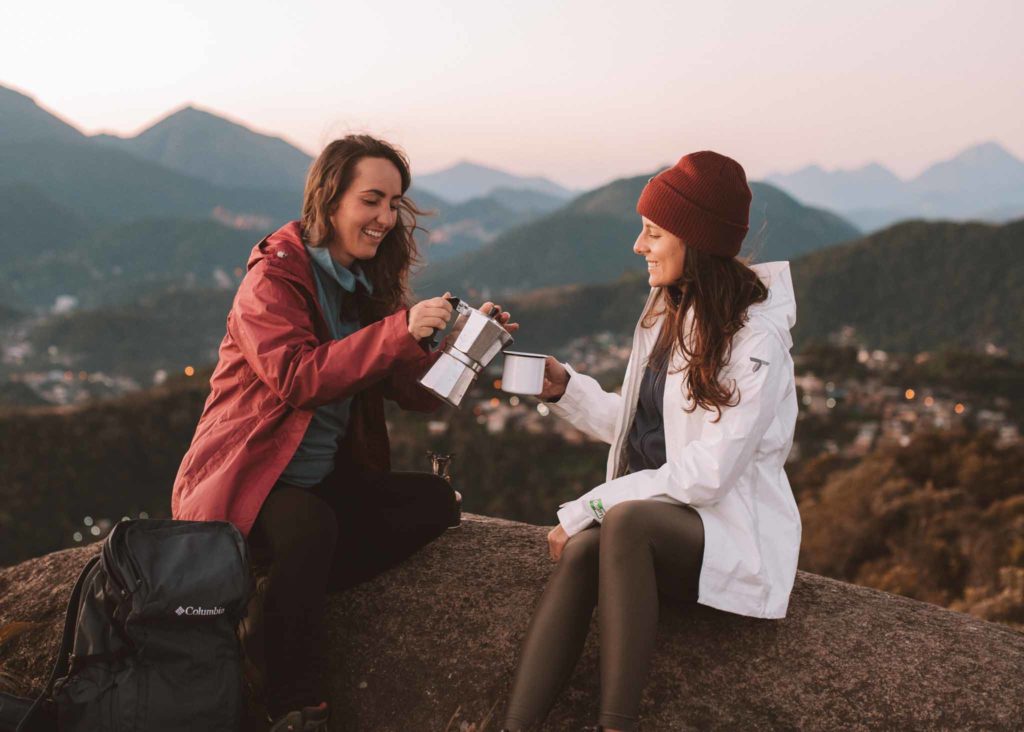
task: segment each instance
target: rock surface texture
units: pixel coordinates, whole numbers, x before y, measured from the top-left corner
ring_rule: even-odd
[[[643,730],[772,729],[830,730],[891,729],[948,729],[1011,730],[1024,728],[1024,634],[939,607],[805,573],[799,573],[786,620],[772,621],[739,617],[701,606],[663,607],[656,655],[641,709]],[[331,730],[375,731],[498,729],[523,634],[550,569],[544,527],[468,515],[463,523],[410,560],[370,582],[330,599],[329,613],[334,719]],[[0,639],[0,670],[22,683],[21,694],[40,687],[50,667],[70,586],[95,546],[53,553],[0,571]],[[544,730],[577,730],[595,721],[599,698],[596,625],[572,681],[547,719]]]

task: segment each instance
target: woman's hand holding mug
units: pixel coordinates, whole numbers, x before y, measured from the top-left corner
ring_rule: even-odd
[[[545,363],[543,388],[539,396],[543,401],[556,401],[565,393],[570,376],[568,372],[560,362],[552,356],[548,356]]]
[[[447,298],[451,297],[451,293],[445,293],[445,295],[420,302],[412,306],[408,312],[408,331],[417,341],[432,337],[435,331],[446,327],[452,315],[453,308]]]

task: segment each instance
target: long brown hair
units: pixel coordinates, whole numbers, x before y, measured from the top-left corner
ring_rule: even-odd
[[[722,407],[738,405],[740,397],[738,390],[720,383],[718,376],[722,366],[730,359],[733,336],[746,324],[748,307],[767,299],[769,290],[749,266],[751,259],[718,257],[687,247],[681,280],[672,286],[660,288],[642,322],[643,327],[652,327],[660,316],[666,317],[649,361],[654,368],[669,368],[672,352],[679,348],[685,362],[686,376],[682,387],[694,401],[686,412],[692,412],[698,407],[718,412],[715,422],[721,418]],[[692,324],[687,334],[686,313],[693,308]]]
[[[400,173],[403,196],[399,199],[396,224],[383,239],[374,258],[359,263],[373,287],[373,293],[360,303],[367,320],[378,320],[409,304],[410,298],[408,282],[411,269],[420,259],[414,236],[417,225],[417,215],[425,215],[405,194],[411,183],[410,167],[404,152],[386,141],[367,135],[349,135],[328,144],[312,165],[307,176],[302,209],[302,222],[303,241],[313,247],[326,246],[336,235],[331,219],[341,197],[352,183],[357,165],[363,158],[381,158],[392,162]]]

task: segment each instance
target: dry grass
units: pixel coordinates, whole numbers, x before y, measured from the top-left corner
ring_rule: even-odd
[[[493,718],[494,713],[499,701],[495,701],[483,719],[478,722],[472,722],[465,720],[459,722],[457,727],[453,727],[461,713],[461,705],[457,707],[445,728],[443,732],[486,732]]]
[[[39,623],[19,622],[11,622],[0,627],[0,651],[10,641],[24,633],[44,625]],[[29,686],[26,680],[9,672],[0,663],[0,691],[7,693],[16,694],[25,689]]]

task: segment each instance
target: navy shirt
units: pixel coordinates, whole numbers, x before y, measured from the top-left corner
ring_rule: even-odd
[[[642,378],[638,403],[633,423],[628,436],[627,450],[628,462],[628,471],[632,473],[647,469],[657,469],[666,463],[666,455],[663,410],[667,367],[658,368],[648,363]]]
[[[292,485],[311,487],[323,481],[333,469],[338,440],[346,432],[351,398],[347,398],[317,407],[301,443],[279,479]],[[325,247],[305,247],[311,258],[319,301],[332,337],[337,341],[360,329],[359,319],[350,315],[343,317],[342,312],[350,313],[354,310],[347,301],[356,291],[357,283],[371,293],[373,288],[356,262],[350,270],[336,262]]]

